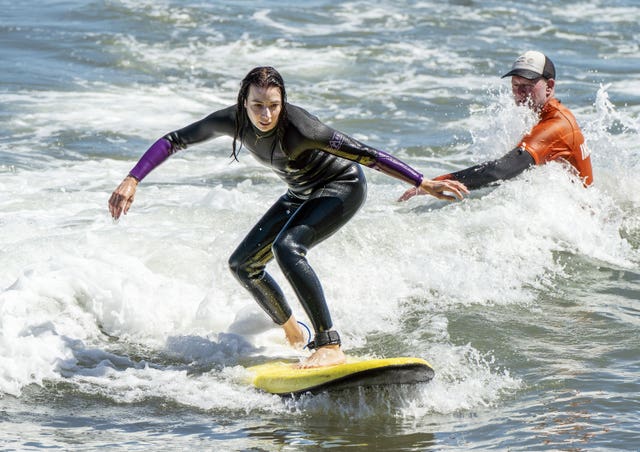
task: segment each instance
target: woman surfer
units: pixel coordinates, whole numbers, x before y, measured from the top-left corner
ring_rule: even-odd
[[[172,154],[191,145],[222,136],[233,137],[232,154],[235,159],[243,145],[259,161],[272,169],[286,184],[288,189],[269,209],[247,235],[229,258],[230,269],[239,282],[247,289],[275,323],[282,326],[287,340],[293,346],[301,348],[306,340],[279,286],[264,269],[274,257],[293,288],[314,328],[315,335],[307,347],[315,351],[299,367],[319,367],[345,362],[339,334],[335,331],[320,281],[306,259],[309,249],[329,237],[351,219],[364,202],[366,195],[366,181],[360,164],[369,167],[406,182],[440,199],[453,200],[468,192],[464,184],[452,180],[434,181],[424,178],[419,172],[385,152],[377,150],[325,125],[300,107],[287,103],[284,81],[279,73],[271,67],[255,67],[242,81],[236,104],[214,112],[203,119],[164,136],[154,143],[115,190],[109,200],[109,209],[114,220],[127,213],[132,204],[138,183]]]

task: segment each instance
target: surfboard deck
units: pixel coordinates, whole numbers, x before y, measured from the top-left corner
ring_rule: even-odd
[[[412,357],[392,357],[394,358],[368,359],[348,358],[346,363],[332,366],[306,369],[298,369],[294,367],[296,363],[280,361],[269,362],[247,368],[251,375],[251,384],[259,389],[273,394],[284,395],[298,395],[304,393],[316,393],[329,390],[341,390],[346,388],[385,385],[412,384],[430,381],[434,375],[434,371],[428,362],[424,359]]]

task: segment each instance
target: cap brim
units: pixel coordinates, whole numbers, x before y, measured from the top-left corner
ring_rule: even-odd
[[[518,76],[526,78],[530,80],[531,80],[542,77],[543,75],[537,72],[529,70],[523,69],[515,69],[500,77],[503,78],[510,76]]]

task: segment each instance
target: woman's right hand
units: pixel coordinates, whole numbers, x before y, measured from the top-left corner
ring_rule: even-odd
[[[114,220],[118,220],[122,214],[126,215],[130,207],[134,200],[135,193],[137,188],[138,182],[133,176],[127,176],[114,191],[111,196],[108,203],[109,205],[109,210]]]

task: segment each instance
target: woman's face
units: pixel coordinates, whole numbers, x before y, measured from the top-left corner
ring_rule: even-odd
[[[279,87],[271,86],[264,88],[252,84],[249,88],[247,96],[244,105],[251,123],[262,132],[267,132],[272,130],[276,127],[282,108],[282,95]]]

